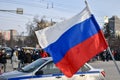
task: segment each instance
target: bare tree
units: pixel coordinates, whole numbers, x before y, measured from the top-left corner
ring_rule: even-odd
[[[35,48],[36,44],[38,44],[37,38],[35,34],[35,31],[38,30],[51,26],[51,22],[48,21],[43,19],[43,17],[40,21],[38,18],[38,16],[35,16],[33,20],[33,22],[28,22],[27,25],[27,30],[29,34],[25,41],[26,45],[30,46],[34,46]],[[52,25],[56,23],[54,22],[52,22]]]

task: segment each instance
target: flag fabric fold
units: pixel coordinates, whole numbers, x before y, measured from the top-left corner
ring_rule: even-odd
[[[53,59],[54,62],[57,67],[68,77],[72,77],[80,68],[81,67],[88,61],[95,56],[107,48],[108,46],[103,35],[102,31],[99,26],[97,22],[94,17],[95,16],[91,14],[89,8],[87,7],[85,7],[81,12],[70,19],[56,24],[50,27],[48,27],[42,30],[39,30],[35,32],[38,39],[40,45],[44,50],[50,54]]]

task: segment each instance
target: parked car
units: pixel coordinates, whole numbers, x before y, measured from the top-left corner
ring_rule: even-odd
[[[104,80],[105,78],[104,70],[102,69],[96,69],[91,66],[90,65],[86,63],[83,67],[79,69],[79,71],[70,78],[68,78],[55,66],[51,57],[47,57],[49,58],[41,58],[35,61],[30,64],[26,65],[26,66],[18,70],[13,71],[4,73],[0,75],[0,80],[29,80],[27,79],[32,80]]]
[[[6,58],[9,59],[11,58],[12,53],[12,49],[9,47],[2,47],[2,49],[4,49],[6,54]]]

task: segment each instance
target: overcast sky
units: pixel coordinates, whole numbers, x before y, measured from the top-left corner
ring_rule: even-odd
[[[0,11],[0,30],[5,30],[14,29],[18,30],[19,33],[23,32],[27,32],[26,29],[26,25],[27,23],[32,21],[34,16],[38,15],[40,19],[41,18],[44,16],[46,17],[46,19],[50,20],[51,18],[55,21],[63,21],[61,20],[70,18],[81,11],[85,6],[85,0],[0,0],[0,10],[15,10],[18,8],[23,8],[23,15],[15,14],[17,13],[2,12]],[[104,22],[104,16],[112,17],[114,15],[120,16],[120,4],[119,6],[120,1],[118,0],[87,0],[89,6],[91,11],[95,16],[99,24],[102,26],[102,25]]]

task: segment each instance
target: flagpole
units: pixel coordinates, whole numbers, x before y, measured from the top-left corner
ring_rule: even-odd
[[[88,6],[88,4],[86,0],[85,1],[86,6]]]
[[[107,51],[108,49],[109,52],[115,65],[120,75],[120,70],[117,64],[111,51],[109,47],[108,47]]]
[[[88,5],[88,2],[85,0],[86,7],[87,7],[90,13],[91,13],[90,9]]]

